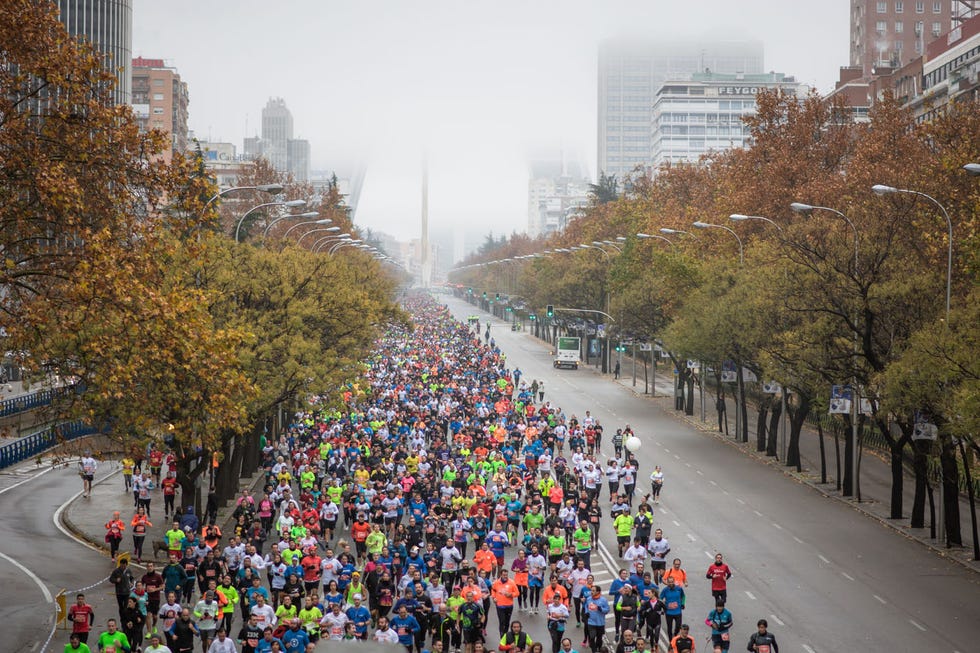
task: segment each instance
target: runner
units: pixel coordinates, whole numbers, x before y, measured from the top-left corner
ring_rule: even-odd
[[[92,457],[90,452],[87,450],[78,463],[78,472],[83,482],[83,491],[82,496],[90,499],[93,480],[98,466],[96,460]]]

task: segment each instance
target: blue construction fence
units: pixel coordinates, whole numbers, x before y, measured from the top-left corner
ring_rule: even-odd
[[[30,411],[41,407],[50,405],[55,399],[66,395],[74,391],[74,387],[68,388],[63,387],[59,388],[49,388],[12,398],[0,401],[0,418],[7,417]]]
[[[23,437],[0,447],[0,470],[32,458],[62,443],[95,433],[98,429],[80,420],[57,424]]]

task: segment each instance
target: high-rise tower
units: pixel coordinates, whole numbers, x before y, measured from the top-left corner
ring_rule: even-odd
[[[131,103],[132,11],[132,0],[58,0],[61,21],[71,35],[86,40],[103,55],[105,68],[116,73],[116,85],[113,95],[115,104],[127,104]]]

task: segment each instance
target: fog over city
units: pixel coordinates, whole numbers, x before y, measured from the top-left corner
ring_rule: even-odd
[[[839,67],[848,63],[848,1],[815,3],[809,0],[704,0],[695,3],[660,0],[506,0],[490,3],[461,0],[287,0],[283,2],[170,0],[164,3],[135,2],[133,55],[161,59],[177,69],[190,88],[190,126],[198,139],[233,142],[241,151],[243,137],[259,133],[262,109],[270,97],[282,97],[293,114],[296,137],[310,140],[313,170],[348,170],[360,165],[367,171],[356,218],[358,224],[405,239],[417,236],[421,197],[421,160],[427,150],[430,170],[430,222],[435,236],[462,222],[469,234],[507,233],[527,227],[528,161],[564,155],[581,164],[589,176],[596,177],[597,46],[602,39],[624,37],[666,41],[695,40],[699,42],[758,40],[765,45],[765,70],[786,73],[824,93],[832,87]]]

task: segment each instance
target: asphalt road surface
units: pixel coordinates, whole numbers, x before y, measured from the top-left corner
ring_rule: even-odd
[[[59,468],[41,473],[28,469],[19,474],[6,472],[0,486],[0,555],[0,576],[3,580],[4,599],[0,604],[0,622],[6,627],[0,651],[39,651],[51,631],[55,610],[51,600],[61,589],[74,590],[86,587],[103,579],[110,573],[112,566],[108,559],[70,539],[56,527],[53,518],[57,510],[81,489],[81,483],[75,469]],[[117,607],[107,582],[85,591],[88,601],[96,611],[96,630],[100,633],[106,618],[117,615]],[[68,631],[57,630],[47,650],[61,652],[68,639]],[[69,606],[74,600],[73,593],[69,598]]]
[[[728,585],[728,606],[735,619],[733,650],[743,650],[758,618],[766,618],[784,650],[813,652],[845,650],[959,652],[977,651],[977,626],[980,622],[980,584],[976,575],[856,512],[843,502],[830,499],[674,418],[666,405],[643,398],[588,369],[554,370],[549,346],[525,332],[511,332],[507,323],[491,318],[491,335],[507,356],[508,367],[520,366],[523,380],[545,379],[546,400],[581,418],[588,409],[605,427],[603,454],[612,455],[611,433],[629,423],[643,443],[636,453],[640,466],[637,490],[647,488],[649,475],[655,465],[662,465],[666,478],[660,505],[654,507],[654,526],[662,528],[673,549],[669,557],[681,557],[690,582],[684,619],[697,635],[700,648],[708,631],[703,622],[714,605],[705,573],[716,551],[723,553],[734,574]],[[474,314],[481,317],[481,338],[489,315],[463,301],[440,295],[459,320]],[[602,540],[615,557],[616,545],[611,523],[603,523]],[[602,491],[604,510],[608,516],[607,490]]]

